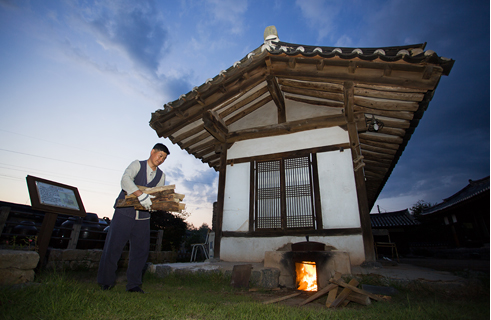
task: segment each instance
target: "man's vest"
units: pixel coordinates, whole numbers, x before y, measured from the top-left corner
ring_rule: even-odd
[[[147,160],[142,160],[144,161],[140,161],[140,169],[133,182],[138,186],[155,187],[161,179],[163,172],[158,168],[155,176],[151,182],[147,183]],[[127,193],[122,189],[116,201],[114,206],[115,210],[115,214],[119,213],[134,219],[136,218],[136,211],[134,207],[116,208],[116,203],[117,205],[118,200],[125,198],[126,194]],[[149,219],[150,215],[149,211],[139,210],[139,219]]]

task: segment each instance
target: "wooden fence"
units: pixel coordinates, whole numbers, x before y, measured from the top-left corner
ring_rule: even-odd
[[[97,219],[97,222],[94,221],[95,214],[90,214],[92,221],[78,217],[73,217],[59,213],[50,241],[49,247],[60,249],[102,249],[110,223],[109,219]],[[0,202],[0,248],[17,248],[30,246],[34,246],[42,224],[44,213],[34,209],[30,206],[4,202]],[[163,230],[151,230],[151,251],[162,251]]]

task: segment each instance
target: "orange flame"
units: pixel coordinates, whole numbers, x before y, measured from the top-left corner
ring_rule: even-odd
[[[304,261],[301,263],[295,263],[296,267],[296,274],[298,287],[297,288],[298,290],[307,291],[317,291],[317,284],[316,267],[315,262]]]

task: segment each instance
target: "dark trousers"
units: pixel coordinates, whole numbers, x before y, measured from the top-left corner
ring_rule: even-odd
[[[126,290],[142,285],[142,272],[148,258],[150,242],[150,220],[136,220],[115,212],[109,228],[99,266],[97,281],[101,285],[114,286],[116,278],[117,265],[126,244],[129,240],[130,247],[129,252],[129,261],[127,271],[127,281]]]

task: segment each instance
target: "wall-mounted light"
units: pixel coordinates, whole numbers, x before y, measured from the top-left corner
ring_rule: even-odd
[[[368,130],[368,131],[373,132],[377,132],[383,128],[384,124],[383,122],[377,119],[376,120],[373,114],[371,119],[366,117],[365,117]]]

